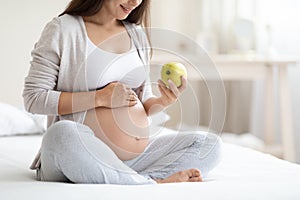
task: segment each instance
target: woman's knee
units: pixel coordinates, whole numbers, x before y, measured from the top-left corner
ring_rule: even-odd
[[[76,138],[79,133],[82,132],[85,127],[85,126],[76,122],[71,121],[67,120],[63,120],[53,124],[53,125],[49,127],[44,136],[43,141],[43,145],[45,145],[49,144],[52,146],[62,145],[75,138]]]
[[[212,133],[208,133],[206,141],[207,141],[208,149],[207,155],[207,159],[209,160],[210,165],[210,169],[214,168],[220,162],[222,158],[222,141],[220,137],[216,134]]]
[[[216,134],[212,133],[199,133],[201,134],[196,134],[195,137],[194,143],[192,146],[196,152],[196,156],[195,160],[198,160],[197,163],[199,165],[198,168],[202,170],[201,171],[202,175],[205,176],[215,167],[216,167],[221,160],[222,156],[222,141],[220,137]]]
[[[210,140],[214,141],[212,143],[212,151],[215,155],[217,161],[219,162],[221,158],[222,154],[222,147],[223,145],[221,137],[216,134],[211,133],[209,134]]]
[[[212,148],[216,151],[217,151],[221,150],[222,146],[222,141],[220,137],[221,136],[216,135],[218,134],[212,133],[207,133],[207,137],[206,141],[207,140],[210,145],[211,143]]]
[[[200,133],[194,135],[195,139],[194,140],[194,144],[193,146],[198,149],[200,156],[201,159],[208,158],[217,163],[220,161],[222,154],[222,141],[220,137],[217,134],[213,133]]]

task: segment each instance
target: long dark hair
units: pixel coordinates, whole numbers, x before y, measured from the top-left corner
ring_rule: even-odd
[[[97,13],[102,8],[103,2],[106,0],[72,0],[68,5],[67,7],[59,16],[66,14],[74,15],[87,16],[91,16]],[[145,27],[150,27],[150,0],[142,0],[141,4],[130,13],[130,15],[124,20],[126,21],[140,25],[142,25]]]

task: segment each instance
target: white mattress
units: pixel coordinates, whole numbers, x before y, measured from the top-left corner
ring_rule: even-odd
[[[35,180],[35,172],[28,169],[28,167],[41,142],[41,136],[19,136],[15,137],[0,137],[0,200],[10,200],[14,199],[29,200],[40,199],[44,200],[77,199],[96,199],[100,200],[111,199],[115,200],[120,199],[140,200],[167,199],[177,200],[178,199],[201,199],[210,200],[214,199],[219,200],[224,199],[233,200],[237,199],[242,200],[254,199],[271,200],[300,200],[300,166],[276,158],[250,149],[226,143],[224,145],[224,152],[223,159],[219,166],[214,170],[204,182],[198,183],[179,183],[152,185],[136,186],[105,185],[91,184],[74,184],[47,182],[40,182]]]

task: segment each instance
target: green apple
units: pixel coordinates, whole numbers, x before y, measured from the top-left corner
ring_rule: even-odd
[[[183,76],[187,77],[187,71],[185,67],[182,63],[176,62],[171,62],[164,64],[161,69],[161,77],[162,81],[166,84],[167,87],[169,87],[168,81],[169,79],[172,80],[177,87],[180,87],[182,83],[181,82],[181,76]]]

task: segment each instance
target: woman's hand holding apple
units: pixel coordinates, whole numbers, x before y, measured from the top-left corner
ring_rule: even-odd
[[[161,96],[159,97],[150,98],[145,102],[144,103],[144,107],[146,111],[148,116],[154,114],[163,110],[163,109],[176,102],[179,97],[187,87],[187,72],[185,67],[183,64],[176,62],[171,62],[162,66],[161,71],[161,78],[158,82],[158,87],[161,94]]]
[[[176,86],[174,82],[170,79],[167,80],[168,84],[169,87],[167,87],[165,83],[161,80],[158,80],[158,87],[161,94],[160,100],[161,100],[162,105],[164,105],[166,107],[176,102],[176,101],[181,94],[186,88],[187,84],[187,77],[185,76],[181,76],[181,85],[178,87]]]

